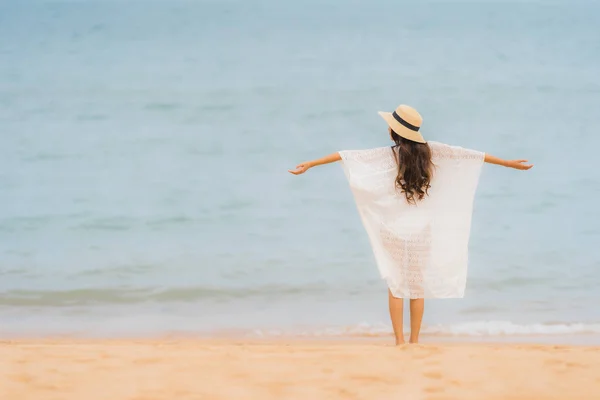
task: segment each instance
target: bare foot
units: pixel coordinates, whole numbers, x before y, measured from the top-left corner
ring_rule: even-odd
[[[401,346],[406,344],[404,340],[405,339],[396,339],[396,343],[395,341],[396,346]]]

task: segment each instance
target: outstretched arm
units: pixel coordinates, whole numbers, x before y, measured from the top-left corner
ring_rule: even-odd
[[[291,173],[297,175],[301,174],[305,172],[309,169],[315,166],[331,163],[341,160],[341,155],[337,152],[331,154],[316,160],[304,162],[296,166],[295,170],[287,170]]]
[[[490,155],[486,153],[484,161],[488,163],[521,170],[529,170],[534,166],[531,164],[525,164],[529,161],[525,160],[506,160]]]

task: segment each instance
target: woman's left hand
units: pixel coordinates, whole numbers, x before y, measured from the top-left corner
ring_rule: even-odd
[[[305,173],[309,169],[315,166],[332,163],[341,160],[341,156],[340,156],[339,152],[336,152],[316,160],[309,161],[301,163],[293,170],[287,170],[291,173],[295,175],[299,175]]]
[[[288,170],[288,172],[293,173],[291,174],[297,175],[305,173],[311,166],[307,161],[296,166],[297,167],[293,170]]]

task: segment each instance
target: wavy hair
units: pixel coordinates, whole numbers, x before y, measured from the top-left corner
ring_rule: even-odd
[[[428,194],[429,189],[434,167],[430,148],[428,144],[411,141],[400,136],[391,129],[391,137],[395,144],[392,148],[396,158],[398,166],[398,173],[395,181],[395,185],[405,196],[408,203],[413,204],[422,199]]]

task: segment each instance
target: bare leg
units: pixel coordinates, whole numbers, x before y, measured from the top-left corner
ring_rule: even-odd
[[[418,343],[419,336],[424,309],[424,298],[418,299],[410,299],[410,312],[411,326],[410,343]]]
[[[395,298],[392,294],[390,290],[388,290],[389,304],[389,309],[396,342],[396,345],[400,345],[405,343],[404,339],[403,330],[403,298]]]

